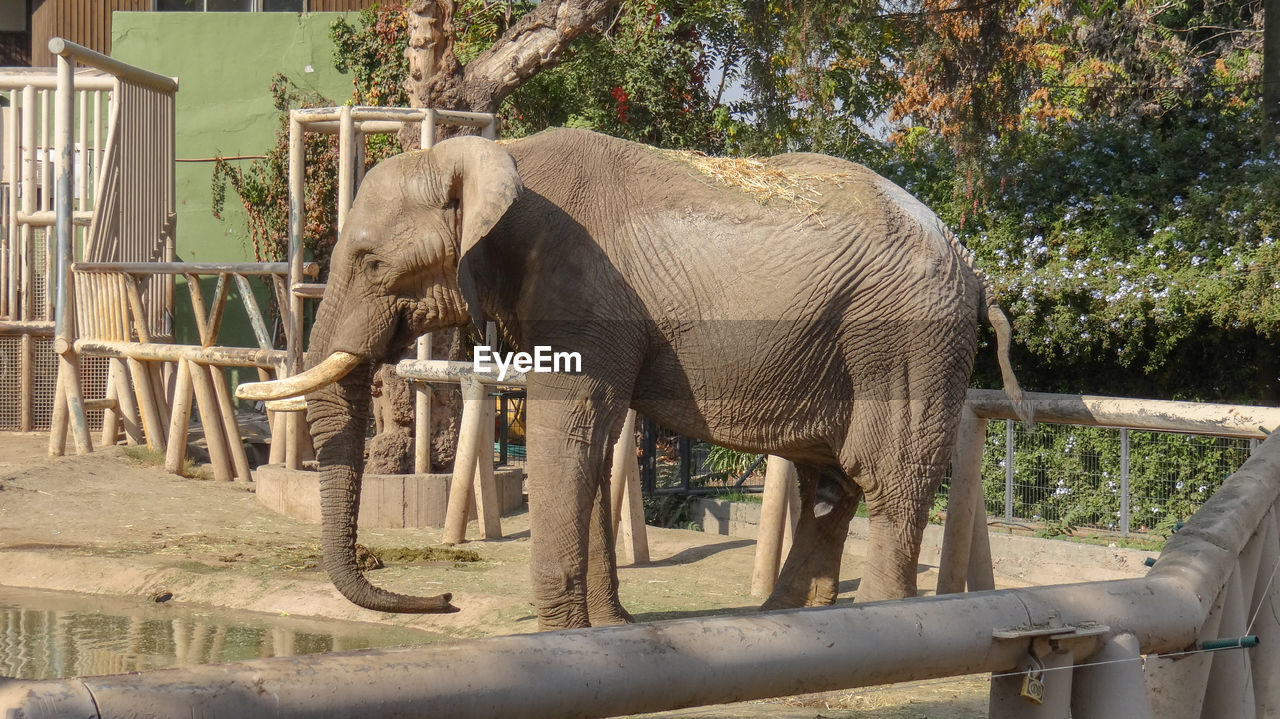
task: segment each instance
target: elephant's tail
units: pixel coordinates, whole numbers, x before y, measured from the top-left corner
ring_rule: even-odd
[[[1030,426],[1034,421],[1034,413],[1032,407],[1025,399],[1012,367],[1009,357],[1009,349],[1012,343],[1012,327],[1007,317],[999,305],[995,302],[992,289],[983,278],[987,318],[995,333],[997,342],[997,358],[1001,373],[1005,393],[1013,404],[1018,416],[1026,426]]]
[[[961,243],[958,237],[943,225],[942,233],[952,247],[976,276],[982,290],[982,297],[980,304],[984,307],[987,319],[996,334],[997,344],[997,356],[1005,392],[1013,404],[1018,416],[1026,426],[1030,427],[1034,420],[1034,411],[1026,399],[1014,373],[1009,357],[1009,351],[1012,344],[1012,327],[1006,315],[997,302],[994,289],[986,275],[976,264],[972,252]]]

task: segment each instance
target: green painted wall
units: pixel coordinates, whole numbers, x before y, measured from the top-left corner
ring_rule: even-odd
[[[191,159],[264,154],[274,143],[280,117],[272,103],[269,86],[275,73],[284,73],[300,87],[318,92],[340,104],[352,96],[352,77],[341,74],[333,67],[329,25],[344,14],[115,12],[112,19],[112,55],[121,61],[179,79],[175,118],[177,159]],[[223,221],[211,214],[212,162],[179,162],[176,167],[177,255],[185,261],[252,261],[253,252],[238,198],[228,187]],[[233,288],[219,343],[226,345],[255,346],[249,323]],[[177,342],[199,343],[185,288],[179,277],[175,323]],[[206,298],[213,297],[213,279],[201,283]],[[259,307],[267,308],[265,292],[258,291]],[[230,370],[233,382],[240,372]],[[256,374],[239,379],[256,380]]]
[[[352,95],[351,76],[340,74],[333,66],[329,25],[343,14],[115,12],[112,21],[112,55],[119,60],[179,79],[179,90],[176,97],[176,154],[178,158],[210,158],[214,156],[261,155],[272,146],[279,116],[271,101],[269,86],[275,73],[284,73],[304,89],[315,90],[341,104]],[[251,248],[236,196],[228,190],[226,220],[220,221],[211,216],[211,162],[179,162],[176,171],[179,256],[188,261],[253,260]]]

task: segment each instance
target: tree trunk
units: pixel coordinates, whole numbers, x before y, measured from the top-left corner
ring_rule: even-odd
[[[1280,130],[1280,0],[1264,0],[1263,53],[1262,86],[1263,123],[1262,138],[1265,146],[1275,142]]]

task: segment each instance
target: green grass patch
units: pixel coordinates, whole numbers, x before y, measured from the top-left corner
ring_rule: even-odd
[[[124,451],[125,456],[137,464],[147,466],[163,467],[166,459],[165,454],[145,446],[127,446]],[[184,458],[183,464],[178,475],[188,478],[202,480],[213,480],[213,474],[208,467],[198,465],[189,458]]]

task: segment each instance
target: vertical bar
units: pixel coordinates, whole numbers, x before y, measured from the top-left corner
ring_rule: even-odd
[[[1021,696],[1022,674],[992,675],[989,696],[989,718],[994,719],[1061,719],[1068,716],[1073,692],[1073,659],[1070,652],[1052,652],[1040,658],[1044,671],[1045,694],[1043,704],[1034,704]],[[1029,662],[1025,661],[1017,667],[1021,671],[1029,668]]]
[[[966,404],[962,410],[952,461],[952,478],[939,567],[937,594],[957,593],[963,591],[968,574],[973,541],[974,531],[987,531],[985,522],[976,527],[975,514],[982,492],[981,465],[987,430],[988,420],[978,417]]]
[[[621,520],[622,505],[626,489],[628,452],[634,458],[634,446],[635,410],[627,410],[618,439],[613,449],[610,478],[612,528],[616,542]]]
[[[177,378],[170,420],[165,463],[166,470],[174,474],[181,474],[186,457],[187,439],[189,432],[193,388],[190,363],[186,361],[178,361]]]
[[[692,468],[692,454],[690,438],[684,435],[679,435],[677,441],[679,460],[678,470],[681,482],[681,489],[686,492],[690,489]]]
[[[290,157],[289,168],[290,218],[288,243],[289,251],[289,275],[286,295],[290,310],[289,320],[292,326],[287,351],[287,370],[289,374],[297,374],[301,369],[303,328],[302,301],[293,290],[294,285],[302,281],[303,248],[302,237],[305,218],[305,139],[301,123],[297,119],[295,113],[291,111],[289,124]],[[301,469],[301,441],[302,417],[296,412],[288,412],[286,416],[286,468]]]
[[[1005,462],[1005,481],[1004,514],[1005,522],[1011,524],[1013,520],[1014,494],[1014,483],[1015,475],[1014,468],[1015,446],[1015,422],[1010,419],[1005,421],[1006,433]]]
[[[442,541],[446,544],[459,544],[466,541],[466,531],[480,455],[478,445],[483,439],[484,414],[482,404],[484,396],[483,384],[473,376],[466,376],[460,382],[463,399],[463,409],[449,495]]]
[[[36,90],[28,85],[23,91],[22,114],[22,211],[29,214],[36,211],[37,188],[36,183],[36,147],[37,137]],[[20,305],[15,307],[17,319],[24,320],[34,319],[32,296],[34,285],[33,249],[34,239],[32,225],[24,223],[21,227],[20,245],[17,253],[21,260],[19,276]]]
[[[420,134],[420,145],[422,149],[429,149],[434,145],[436,134],[437,115],[435,109],[427,109],[421,125]]]
[[[643,448],[642,455],[644,462],[641,469],[642,481],[642,491],[652,496],[656,490],[656,426],[652,420],[645,418],[643,425]]]
[[[1121,447],[1120,468],[1121,472],[1120,481],[1120,526],[1121,536],[1128,536],[1130,532],[1130,438],[1129,429],[1121,427],[1120,434]]]
[[[499,436],[498,440],[499,446],[499,465],[506,465],[508,461],[509,421],[508,413],[509,411],[509,401],[507,392],[503,391],[499,393],[499,411],[498,426]],[[631,442],[634,446],[634,437]]]
[[[56,235],[57,255],[56,284],[55,349],[60,356],[59,382],[63,384],[70,424],[79,455],[92,452],[92,442],[85,414],[81,389],[79,360],[72,343],[74,339],[74,291],[71,285],[71,266],[74,260],[73,231],[73,201],[74,146],[72,122],[74,110],[74,69],[70,60],[60,55],[57,61],[57,82],[55,130],[58,153],[58,170],[56,192]],[[46,274],[46,291],[53,278]]]
[[[353,200],[354,188],[354,164],[353,149],[355,129],[350,106],[344,104],[339,111],[339,142],[338,163],[339,171],[338,186],[337,228],[340,233]]]
[[[414,472],[420,474],[430,472],[431,438],[431,422],[430,389],[423,383],[415,383],[413,387],[415,400],[415,423]],[[428,333],[419,337],[416,344],[416,358],[422,360],[431,358],[431,338]]]
[[[1137,638],[1131,634],[1121,634],[1107,639],[1089,659],[1074,670],[1071,704],[1072,716],[1076,719],[1102,719],[1121,716],[1131,719],[1151,719],[1153,716],[1143,676],[1143,662]]]
[[[774,588],[779,572],[788,498],[790,486],[795,484],[798,478],[794,464],[780,457],[770,456],[767,461],[764,494],[757,534],[757,543],[752,576],[751,593],[753,597],[762,598],[769,596]]]

